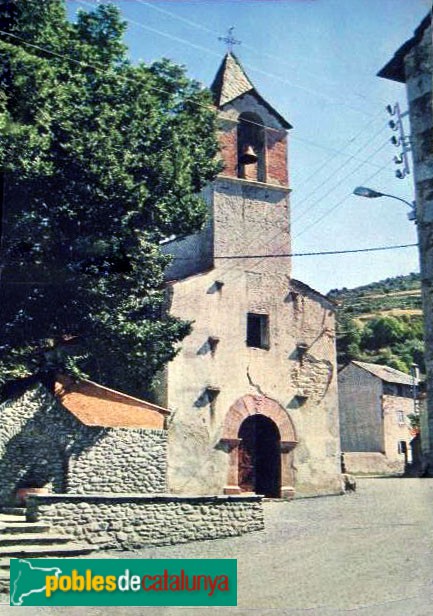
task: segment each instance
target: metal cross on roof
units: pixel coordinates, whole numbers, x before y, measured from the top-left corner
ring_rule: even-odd
[[[228,52],[231,53],[234,45],[240,45],[241,43],[242,42],[234,38],[233,33],[234,29],[234,25],[228,29],[228,34],[224,37],[221,36],[217,39],[226,43]]]

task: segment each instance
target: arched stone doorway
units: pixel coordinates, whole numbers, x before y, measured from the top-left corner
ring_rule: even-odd
[[[270,497],[280,497],[281,481],[280,434],[277,426],[272,420],[263,415],[253,415],[245,419],[240,426],[239,435],[240,442],[239,446],[238,467],[239,486],[242,492],[253,492]]]
[[[244,491],[252,491],[256,493],[269,495],[286,498],[294,497],[293,451],[297,443],[295,428],[286,410],[274,400],[262,395],[245,395],[233,404],[226,415],[221,442],[229,455],[228,481],[224,489],[224,494],[238,494]],[[269,460],[267,467],[265,459]]]

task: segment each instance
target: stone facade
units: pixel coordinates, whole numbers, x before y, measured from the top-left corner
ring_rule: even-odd
[[[46,487],[54,493],[72,492],[77,493],[99,492],[103,493],[120,492],[164,492],[166,488],[166,448],[167,434],[165,430],[148,430],[137,428],[112,428],[84,425],[79,421],[41,386],[27,392],[22,396],[1,405],[0,444],[0,503],[13,502],[18,487]]]
[[[433,473],[433,52],[431,15],[428,15],[415,32],[414,37],[405,43],[396,53],[393,59],[380,71],[379,76],[401,82],[406,84],[411,130],[411,143],[414,172],[418,234],[419,244],[425,332],[425,355],[427,375],[427,404],[428,430],[421,434],[421,440],[428,441],[427,463]]]
[[[352,362],[341,371],[338,378],[341,446],[344,456],[345,470],[350,473],[359,474],[364,473],[381,474],[403,472],[406,464],[410,459],[410,443],[413,437],[407,416],[414,412],[414,404],[412,396],[411,377],[393,369],[391,377],[397,380],[389,383],[370,371],[369,367],[380,375],[382,372],[386,377],[387,368],[361,362]],[[402,382],[397,383],[399,373]]]
[[[126,495],[113,496],[90,495],[86,496],[66,495],[53,496],[30,496],[27,503],[27,519],[32,522],[41,522],[73,535],[81,542],[86,542],[98,548],[136,549],[148,545],[167,545],[191,541],[235,536],[248,532],[264,529],[263,512],[260,497],[189,497]]]
[[[279,449],[272,472],[279,476],[279,485],[271,495],[284,496],[339,493],[341,489],[335,341],[334,305],[323,296],[291,277],[291,259],[290,214],[287,154],[287,130],[290,126],[256,91],[236,59],[229,54],[224,60],[212,88],[220,114],[221,153],[225,169],[205,194],[209,209],[209,223],[203,232],[194,237],[172,242],[164,249],[175,257],[168,275],[168,301],[172,314],[193,322],[193,331],[183,342],[179,354],[166,368],[159,402],[173,411],[169,431],[168,479],[170,491],[201,494],[218,493],[260,492],[257,477],[259,473],[259,443],[267,430],[270,450]],[[243,152],[249,145],[258,159],[244,165]],[[207,255],[206,267],[200,268],[203,253]],[[239,436],[249,425],[252,432]]]

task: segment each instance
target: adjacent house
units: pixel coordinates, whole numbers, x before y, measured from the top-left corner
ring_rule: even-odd
[[[169,431],[168,475],[169,489],[173,492],[230,494],[255,493],[278,498],[291,498],[295,493],[306,495],[340,493],[341,487],[335,344],[335,305],[321,294],[291,277],[290,189],[287,149],[289,122],[260,95],[235,56],[229,52],[224,58],[211,88],[219,114],[220,140],[224,170],[204,194],[208,204],[208,223],[201,233],[168,242],[163,249],[175,257],[169,272],[168,295],[171,313],[193,323],[193,331],[182,343],[179,353],[167,367],[164,375],[160,403],[173,411]]]
[[[407,463],[412,460],[410,443],[413,438],[408,417],[415,410],[414,389],[418,383],[413,377],[398,370],[385,366],[358,361],[353,361],[340,371],[338,377],[341,447],[346,472],[357,474],[369,473],[390,474],[403,472]]]

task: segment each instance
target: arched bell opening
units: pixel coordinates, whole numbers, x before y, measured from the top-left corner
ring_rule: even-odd
[[[238,121],[237,137],[238,149],[238,177],[255,181],[266,182],[265,150],[265,131],[263,122],[259,115],[249,112],[245,112],[240,115]]]

